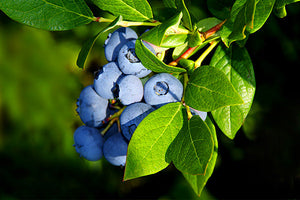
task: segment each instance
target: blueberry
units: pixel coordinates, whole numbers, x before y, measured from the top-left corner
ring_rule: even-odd
[[[77,99],[77,106],[78,106],[76,110],[78,113],[83,123],[88,126],[93,127],[99,127],[102,125],[102,121],[106,118],[107,114],[107,112],[108,100],[103,98],[97,94],[92,85],[90,85],[86,87],[81,91],[78,101]]]
[[[125,74],[131,74],[136,76],[140,78],[147,76],[151,71],[143,66],[141,62],[136,55],[135,50],[135,44],[136,40],[133,40],[129,41],[120,49],[118,57],[118,64],[121,71]],[[148,43],[144,42],[145,46],[149,49],[155,54],[155,52],[154,50]]]
[[[118,79],[122,74],[117,65],[115,62],[111,62],[107,64],[103,66],[103,67],[97,74],[94,80],[94,88],[97,93],[102,97],[106,99],[114,99],[114,93],[116,89],[116,83]]]
[[[181,100],[183,93],[183,86],[181,82],[173,76],[167,73],[161,73],[153,76],[145,83],[144,88],[144,96],[145,102],[151,105],[160,106],[165,104],[168,103],[181,101]]]
[[[75,144],[72,146],[74,146],[77,153],[78,153],[86,159],[90,161],[96,161],[102,158],[103,154],[102,147],[103,149],[104,140],[98,129],[91,127],[83,126],[81,126],[75,130],[74,135],[74,140]]]
[[[116,166],[125,166],[127,153],[128,143],[119,131],[108,138],[104,143],[103,150],[104,156],[109,163]]]
[[[118,88],[119,92],[118,97],[123,105],[128,105],[137,102],[141,101],[143,97],[143,85],[140,79],[137,77],[133,75],[126,75],[118,81]]]
[[[128,41],[133,39],[137,39],[138,37],[135,31],[130,28],[126,27],[123,27],[116,30],[111,34],[110,34],[108,38],[105,42],[105,56],[108,61],[113,61],[117,60],[118,54],[122,46]]]
[[[190,107],[191,114],[194,115],[198,115],[204,122],[207,116],[207,112],[199,111]]]
[[[151,105],[143,103],[134,103],[125,108],[120,117],[120,119],[121,129],[124,136],[127,140],[130,140],[132,136],[132,135],[139,124],[147,115],[153,111],[154,111],[154,109]]]

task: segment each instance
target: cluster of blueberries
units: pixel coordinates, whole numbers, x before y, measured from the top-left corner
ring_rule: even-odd
[[[150,74],[152,71],[144,67],[138,58],[135,53],[135,42],[138,37],[135,31],[127,27],[122,27],[111,33],[105,43],[105,56],[108,62],[95,74],[94,84],[84,88],[81,92],[77,102],[77,112],[85,125],[78,128],[74,134],[75,148],[78,154],[88,160],[93,161],[101,159],[103,155],[109,163],[116,166],[125,166],[128,144],[135,130],[141,121],[150,113],[156,109],[168,103],[181,101],[183,93],[183,85],[178,79],[168,73]],[[102,137],[101,133],[105,128],[105,120],[118,111],[111,107],[110,100],[117,100],[126,107],[120,115],[120,130],[117,123],[114,123]],[[192,110],[192,114],[198,114],[204,121],[207,113],[194,110]],[[155,54],[155,49],[149,44],[144,41],[144,45]],[[148,77],[144,86],[140,78]]]

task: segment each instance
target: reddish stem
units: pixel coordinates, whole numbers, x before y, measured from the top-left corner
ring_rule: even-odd
[[[225,20],[213,27],[207,31],[202,33],[200,33],[203,40],[203,41],[207,39],[209,37],[216,33],[222,26],[226,21],[226,18]],[[194,47],[189,47],[182,55],[175,60],[169,63],[168,65],[175,66],[176,66],[181,59],[187,59],[194,51],[199,45]]]
[[[175,60],[169,63],[169,65],[174,66],[176,66],[181,59],[187,59],[194,51],[198,46],[194,46],[196,47],[190,47],[179,57]]]
[[[101,17],[96,17],[96,20],[94,21],[99,22]]]
[[[204,37],[204,39],[206,39],[213,35],[214,34],[219,30],[226,21],[226,18],[225,20],[213,27],[207,31],[203,33],[201,33]]]

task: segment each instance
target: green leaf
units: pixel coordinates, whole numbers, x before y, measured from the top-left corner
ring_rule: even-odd
[[[199,45],[202,44],[202,43],[204,39],[202,39],[200,33],[196,30],[192,33],[194,34],[189,35],[188,44],[189,47],[194,47]]]
[[[200,32],[205,32],[217,25],[221,23],[222,21],[214,17],[209,17],[211,18],[206,18],[201,20],[196,23],[197,30]]]
[[[212,57],[210,65],[215,67],[223,71],[226,75],[236,90],[242,98],[244,102],[244,104],[233,106],[229,106],[220,108],[211,112],[216,122],[225,135],[232,139],[234,138],[237,132],[240,128],[244,122],[247,115],[250,110],[253,100],[256,86],[254,72],[253,67],[250,56],[245,48],[241,48],[236,45],[233,45],[229,48],[220,45],[216,50],[214,56]]]
[[[164,63],[158,58],[146,47],[145,46],[141,40],[137,40],[135,46],[135,51],[138,57],[144,66],[149,69],[155,72],[160,73],[164,72],[169,73],[177,73],[186,72],[186,70],[182,68],[170,66]]]
[[[185,120],[187,120],[187,116],[185,108],[182,104],[178,102],[179,103],[170,103],[154,111],[147,116],[139,125],[135,131],[130,141],[127,153],[126,168],[125,166],[124,180],[127,180],[156,173],[166,168],[169,164],[166,160],[166,154],[169,147],[181,129]]]
[[[282,18],[286,16],[287,15],[286,8],[287,5],[292,3],[299,2],[300,0],[276,0],[276,2],[274,8],[274,12],[277,17]]]
[[[177,9],[181,11],[183,13],[183,17],[182,18],[183,24],[187,29],[192,30],[193,30],[192,22],[191,19],[190,14],[184,2],[184,0],[175,0],[176,2]]]
[[[216,162],[218,153],[218,144],[215,127],[209,118],[210,117],[207,117],[204,123],[208,126],[212,135],[214,142],[214,149],[212,157],[208,163],[205,175],[193,175],[185,173],[183,173],[183,175],[190,184],[194,191],[198,196],[200,196],[202,191],[206,184],[208,180],[211,176],[215,167]]]
[[[206,40],[203,42],[204,39],[201,37],[200,32],[202,33],[207,31],[212,28],[221,23],[222,21],[216,18],[212,17],[211,18],[207,18],[203,19],[196,23],[196,30],[193,32],[194,33],[189,35],[189,40],[188,40],[190,48],[191,47],[192,47],[200,45],[205,43],[209,43],[209,41],[215,40],[219,37],[219,31],[218,31],[211,36]]]
[[[19,22],[33,27],[47,30],[56,31],[68,30],[76,27],[82,25],[89,23],[94,20],[93,14],[89,8],[86,4],[84,0],[77,0],[75,1],[65,0],[6,0],[0,0],[0,9],[7,15],[14,20]]]
[[[197,68],[191,76],[189,81],[187,85],[186,92],[184,97],[186,104],[197,110],[204,111],[208,112],[219,108],[231,105],[238,105],[244,103],[242,99],[228,79],[224,73],[220,70],[214,67],[206,66],[202,66]]]
[[[161,42],[161,47],[168,48],[172,48],[183,45],[187,40],[188,36],[187,34],[175,34],[173,35],[166,35],[166,37],[164,37],[162,44]]]
[[[223,27],[220,33],[223,41],[228,48],[232,42],[242,40],[246,38],[246,34],[245,33],[246,27],[253,28],[253,24],[254,16],[256,5],[256,0],[237,0],[234,4],[231,11],[230,16],[230,17],[223,26]]]
[[[168,8],[173,8],[177,9],[176,2],[175,1],[177,0],[163,0],[164,5]]]
[[[181,172],[195,175],[205,175],[208,164],[213,154],[214,147],[214,143],[212,134],[209,128],[203,120],[197,115],[194,115],[190,120],[186,121],[183,127],[171,145],[168,151],[167,158],[174,163],[175,167]]]
[[[255,32],[261,28],[268,18],[274,6],[275,0],[237,0],[234,4],[231,11],[229,18],[224,25],[220,33],[223,41],[228,48],[232,42],[244,40],[249,34]]]
[[[87,40],[84,44],[79,54],[76,62],[78,67],[83,68],[88,55],[93,46],[95,42],[101,34],[116,27],[118,24],[118,23],[122,21],[122,16],[120,16],[115,19],[115,20],[93,37]]]
[[[260,29],[265,23],[269,17],[272,11],[276,0],[259,0],[256,5],[256,6],[253,23],[253,28],[249,30],[247,30],[251,33],[253,33]]]
[[[223,1],[217,0],[207,0],[207,5],[210,12],[216,17],[220,19],[224,20],[228,18],[229,18],[232,5],[234,4],[235,0],[221,0]]]
[[[96,0],[92,0],[93,3],[101,9],[109,12],[116,16],[122,15],[124,19],[132,21],[142,21],[151,20],[153,17],[152,11],[151,7],[147,1],[148,0]]]
[[[165,46],[164,45],[165,41],[163,40],[169,40],[165,38],[172,36],[170,35],[185,35],[188,33],[181,33],[179,27],[180,21],[182,18],[182,12],[181,12],[170,19],[159,25],[144,33],[140,38],[149,42],[157,46],[164,47],[170,47],[169,42],[166,43],[169,45]],[[178,44],[176,40],[172,43],[172,47],[183,45],[184,41],[180,40]]]
[[[173,52],[172,53],[172,59],[175,60],[189,48],[188,43],[187,41],[186,43],[180,46],[174,48]]]

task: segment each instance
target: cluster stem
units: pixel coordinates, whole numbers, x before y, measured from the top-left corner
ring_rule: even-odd
[[[115,122],[117,122],[118,126],[118,130],[120,131],[120,122],[119,118],[122,113],[126,107],[125,105],[124,107],[119,110],[119,111],[115,113],[107,119],[109,122],[105,128],[105,129],[101,131],[101,134],[104,135],[109,129],[113,124]]]

